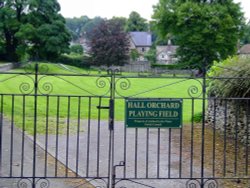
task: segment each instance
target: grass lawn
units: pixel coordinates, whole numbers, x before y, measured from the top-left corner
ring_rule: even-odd
[[[51,133],[55,133],[57,125],[59,127],[58,132],[63,133],[68,126],[71,131],[75,132],[79,123],[78,119],[106,119],[108,118],[108,110],[99,110],[95,107],[100,106],[108,106],[109,86],[109,77],[99,77],[97,71],[92,71],[93,76],[86,76],[87,71],[82,69],[77,68],[68,66],[64,67],[60,67],[54,64],[40,64],[40,67],[45,65],[49,67],[44,69],[50,74],[56,74],[60,73],[67,74],[71,76],[47,75],[40,75],[38,78],[39,82],[38,87],[38,94],[44,94],[37,97],[37,132],[42,134],[46,132]],[[199,97],[201,90],[200,80],[176,78],[122,78],[121,76],[116,79],[116,91],[115,114],[116,120],[124,120],[124,105],[126,97],[165,98],[183,98],[183,119],[184,123],[189,123],[193,114],[201,112],[202,106],[202,102],[201,98],[192,99],[189,95],[189,90],[192,89],[196,92],[195,87],[199,90],[195,97]],[[0,77],[0,89],[1,93],[0,104],[3,104],[3,113],[6,118],[14,121],[16,126],[24,128],[28,133],[33,134],[34,118],[34,81],[34,75],[2,74]],[[73,76],[77,72],[83,74],[83,76]],[[15,72],[24,72],[24,69],[16,69]],[[69,67],[71,71],[68,70]]]

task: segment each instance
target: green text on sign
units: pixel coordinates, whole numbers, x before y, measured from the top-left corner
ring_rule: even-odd
[[[181,128],[182,126],[182,99],[128,99],[126,100],[125,111],[125,123],[128,128]]]

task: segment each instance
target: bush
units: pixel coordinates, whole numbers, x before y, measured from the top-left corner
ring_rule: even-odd
[[[194,114],[192,119],[193,121],[193,122],[197,123],[201,123],[203,118],[202,112],[197,112],[199,113]]]
[[[208,77],[210,78],[208,88],[208,95],[218,97],[218,96],[223,97],[250,97],[250,58],[244,57],[232,57],[234,58],[229,58],[221,62],[215,62],[208,73]]]
[[[151,67],[154,68],[160,68],[164,69],[173,70],[183,69],[182,65],[178,64],[159,64],[155,63],[157,64],[151,64]]]
[[[71,53],[73,53],[82,55],[84,51],[82,45],[78,44],[74,45],[73,44],[70,48]]]
[[[62,55],[61,55],[57,61],[59,61],[59,63],[61,63],[73,66],[79,67],[83,67],[88,68],[90,65],[90,57],[85,56],[78,54],[73,54],[67,55],[69,54],[64,54]]]

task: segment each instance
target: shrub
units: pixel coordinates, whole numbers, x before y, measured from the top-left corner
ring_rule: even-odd
[[[74,44],[76,45],[72,45],[70,48],[71,53],[79,54],[82,55],[84,51],[82,45],[78,44]]]
[[[197,123],[201,123],[203,118],[202,112],[199,112],[194,114],[192,119],[193,121],[193,122]]]
[[[90,62],[89,57],[77,54],[73,54],[67,55],[69,54],[64,54],[62,55],[61,55],[57,61],[60,63],[61,63],[74,66],[79,67],[88,67],[90,66]]]
[[[221,62],[214,62],[214,63],[210,70],[208,74],[209,79],[210,77],[208,88],[208,94],[209,96],[232,97],[250,97],[250,58],[248,57],[233,57],[225,60]]]
[[[164,69],[173,70],[183,69],[182,65],[178,64],[160,64],[154,63],[156,64],[151,64],[152,69],[153,68],[158,68],[156,67]]]

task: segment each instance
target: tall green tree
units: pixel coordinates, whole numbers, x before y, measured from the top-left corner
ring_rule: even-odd
[[[82,36],[83,32],[83,28],[87,23],[91,21],[91,19],[86,16],[82,16],[79,18],[75,18],[77,17],[71,18],[66,18],[66,25],[69,30],[70,30],[71,34],[73,40],[77,40],[78,39]]]
[[[120,22],[120,24],[124,31],[126,31],[127,18],[123,17],[115,17],[115,16],[110,19],[116,22]]]
[[[140,14],[134,11],[132,11],[129,16],[128,21],[127,19],[126,31],[130,32],[131,31],[148,31],[148,27],[147,20],[141,17]]]
[[[193,67],[202,67],[199,65],[206,63],[210,66],[214,60],[218,60],[225,59],[229,56],[235,54],[237,50],[237,43],[242,33],[242,27],[244,24],[243,14],[239,5],[233,2],[233,0],[175,0],[177,1],[169,0],[160,0],[158,4],[154,8],[154,13],[153,17],[157,31],[163,36],[167,36],[169,34],[175,38],[175,43],[180,46],[177,51],[177,54],[179,58],[179,63]]]
[[[109,66],[116,65],[123,65],[128,62],[129,58],[129,39],[127,33],[123,31],[123,29],[121,23],[115,20],[103,20],[103,21],[99,23],[95,29],[93,31],[92,35],[90,35],[90,41],[89,45],[91,49],[90,53],[92,57],[92,61],[94,64],[101,65],[105,65]]]
[[[103,22],[104,19],[100,17],[95,17],[92,19],[86,24],[84,26],[82,29],[83,35],[85,35],[85,37],[90,38],[93,33],[93,32],[98,25],[102,22]]]
[[[60,54],[68,51],[69,47],[70,35],[68,31],[65,26],[65,19],[59,14],[60,6],[57,0],[2,0],[1,3],[2,5],[0,11],[0,34],[2,42],[2,46],[3,48],[1,56],[5,59],[9,61],[19,61],[27,52],[31,57],[35,57],[49,60],[57,58]]]
[[[242,38],[241,39],[241,43],[244,44],[249,44],[250,42],[250,21],[245,25],[244,29],[244,33]]]

